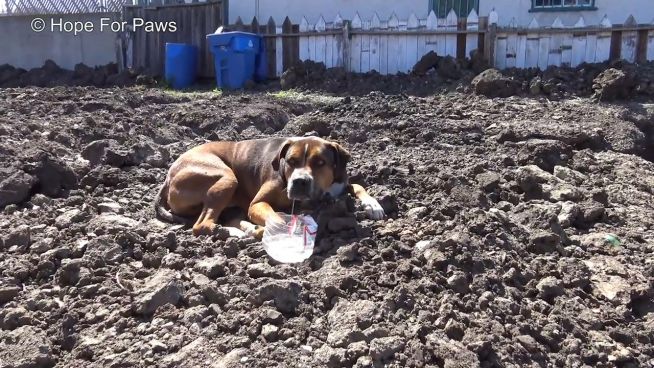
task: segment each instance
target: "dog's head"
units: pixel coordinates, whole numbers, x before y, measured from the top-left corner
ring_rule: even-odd
[[[350,154],[339,144],[315,137],[295,138],[285,141],[280,148],[273,165],[283,178],[286,183],[287,194],[290,199],[299,200],[320,199],[324,193],[332,190],[334,186],[342,188],[347,183],[346,164],[351,158]]]

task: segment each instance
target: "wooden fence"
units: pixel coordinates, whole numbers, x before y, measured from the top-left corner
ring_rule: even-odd
[[[271,17],[265,25],[260,25],[256,18],[249,24],[244,24],[240,18],[229,29],[260,33],[264,37],[270,77],[279,77],[286,69],[299,61],[310,60],[323,63],[328,67],[344,67],[347,71],[364,73],[374,70],[382,74],[408,73],[419,59],[430,50],[442,56],[447,55],[459,58],[469,57],[472,50],[478,49],[495,67],[502,69],[514,67],[521,68],[537,67],[543,70],[549,66],[576,66],[584,62],[593,63],[621,58],[631,62],[641,62],[654,59],[654,24],[638,25],[631,16],[623,24],[615,25],[605,16],[598,25],[586,25],[582,17],[574,26],[564,26],[558,17],[552,25],[541,26],[534,19],[527,28],[509,27],[497,28],[498,13],[494,11],[487,16],[479,17],[474,8],[466,18],[458,18],[454,11],[450,11],[446,18],[437,18],[433,10],[426,19],[418,19],[414,14],[404,21],[393,15],[388,19],[381,19],[376,15],[366,21],[357,14],[352,20],[344,20],[339,16],[328,22],[321,16],[312,24],[304,17],[299,24],[292,24],[288,17],[279,26]]]
[[[583,63],[595,63],[609,60],[622,59],[631,62],[641,62],[654,60],[654,25],[638,25],[631,15],[623,24],[613,25],[606,15],[598,25],[587,26],[582,16],[573,27],[565,27],[557,16],[552,25],[543,28],[534,18],[526,29],[519,29],[513,25],[496,31],[496,37],[494,59],[494,65],[500,69],[513,67],[522,68],[538,67],[543,70],[549,66],[577,66]]]
[[[198,75],[202,77],[215,77],[215,71],[213,57],[207,45],[206,35],[214,32],[217,28],[225,23],[227,0],[213,0],[203,3],[197,3],[173,5],[163,5],[154,7],[128,6],[123,7],[123,17],[130,25],[133,18],[141,18],[146,22],[175,22],[176,32],[147,32],[146,28],[142,27],[127,33],[127,57],[126,66],[137,68],[141,67],[145,68],[154,75],[163,75],[165,58],[165,44],[169,42],[193,44],[199,48]]]
[[[5,0],[0,2],[0,14],[14,15],[31,14],[63,14],[86,13],[109,12],[119,12],[125,2],[124,0],[59,0],[55,1],[49,0]]]

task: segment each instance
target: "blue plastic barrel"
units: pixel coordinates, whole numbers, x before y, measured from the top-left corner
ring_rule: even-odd
[[[165,66],[165,80],[175,89],[182,89],[191,86],[195,81],[197,73],[198,53],[198,48],[190,44],[176,43],[166,43]]]
[[[248,80],[257,80],[260,75],[257,71],[258,57],[261,53],[261,37],[253,33],[241,32],[227,32],[216,34],[210,34],[206,36],[210,49],[214,56],[217,86],[221,88],[232,89],[242,88]]]

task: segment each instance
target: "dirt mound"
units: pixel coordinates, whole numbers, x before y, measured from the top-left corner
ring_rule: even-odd
[[[184,94],[140,87],[112,89],[58,87],[5,89],[0,96],[0,324],[0,361],[7,366],[125,366],[148,365],[167,367],[227,366],[412,367],[439,366],[648,366],[654,363],[653,209],[654,165],[646,159],[654,138],[652,103],[605,105],[586,99],[551,101],[516,97],[490,99],[473,94],[453,93],[423,97],[376,92],[330,99],[307,92],[302,103],[293,95],[192,93]],[[219,231],[214,237],[193,237],[187,229],[153,220],[152,202],[172,160],[189,148],[210,139],[238,139],[315,133],[341,142],[353,155],[349,170],[353,182],[364,184],[383,206],[390,218],[378,222],[366,220],[360,204],[350,199],[335,202],[321,211],[321,236],[311,260],[296,266],[275,264],[256,240],[231,238]],[[304,71],[307,76],[332,73],[318,68]],[[426,75],[445,80],[434,69]],[[80,67],[79,76],[90,72]]]
[[[0,65],[0,88],[24,87],[29,86],[47,87],[62,86],[93,86],[97,87],[118,86],[123,87],[137,85],[138,72],[130,70],[118,72],[118,66],[114,63],[93,68],[87,66],[81,63],[76,65],[73,71],[62,69],[56,63],[51,60],[47,60],[43,66],[39,68],[35,68],[28,71],[20,68],[15,68],[9,64]]]
[[[622,99],[635,95],[642,96],[654,96],[654,66],[652,62],[637,66],[621,61],[598,64],[582,64],[575,68],[563,67],[550,67],[543,71],[535,68],[527,69],[512,68],[501,71],[490,69],[481,54],[474,52],[471,59],[458,60],[448,56],[442,57],[433,52],[429,52],[418,61],[409,75],[404,74],[383,76],[374,71],[364,74],[346,73],[343,68],[325,68],[324,64],[307,61],[298,64],[285,71],[280,81],[282,89],[319,90],[337,94],[354,95],[364,95],[373,91],[379,91],[390,94],[406,93],[412,95],[423,96],[445,91],[474,92],[491,97],[528,96],[545,96],[551,99],[560,99],[573,96],[589,97],[594,94],[603,101]],[[608,70],[614,70],[627,76],[625,80],[615,80],[615,75],[609,77]]]
[[[509,97],[515,95],[521,87],[520,83],[509,78],[503,76],[501,72],[496,69],[488,69],[481,73],[474,78],[471,85],[475,92],[475,93],[490,97]]]

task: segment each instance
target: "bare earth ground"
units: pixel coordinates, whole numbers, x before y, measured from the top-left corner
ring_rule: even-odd
[[[177,93],[139,88],[7,88],[0,93],[0,269],[0,367],[126,367],[131,366],[212,367],[519,367],[654,367],[654,104],[600,104],[580,98],[555,102],[521,97],[495,99],[455,93],[424,97],[375,93],[346,98],[294,93],[227,95],[213,93]],[[377,223],[362,219],[360,212],[331,221],[312,259],[299,266],[271,264],[259,242],[229,238],[222,233],[196,240],[187,230],[153,220],[152,201],[171,161],[187,149],[208,139],[240,139],[314,132],[345,144],[354,157],[349,170],[355,181],[365,184],[386,208],[391,218]]]

